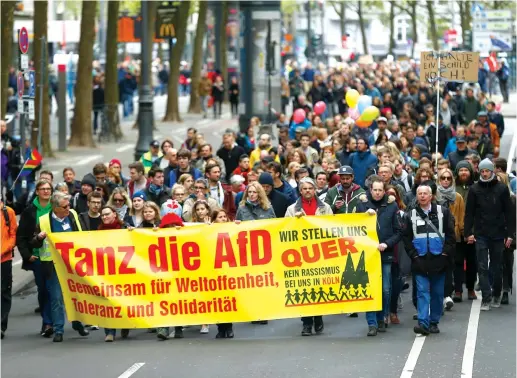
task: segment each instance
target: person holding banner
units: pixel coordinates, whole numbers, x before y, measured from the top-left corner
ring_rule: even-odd
[[[366,318],[368,325],[368,336],[376,336],[378,332],[386,332],[390,310],[391,280],[391,275],[392,265],[394,258],[394,249],[402,237],[402,230],[398,218],[398,208],[394,197],[388,197],[385,193],[385,184],[380,177],[372,177],[368,194],[368,198],[367,202],[360,202],[357,209],[358,213],[367,213],[371,215],[377,214],[377,232],[379,240],[379,244],[377,248],[381,254],[382,270],[382,311],[366,312]]]
[[[412,261],[412,268],[417,294],[417,315],[418,325],[414,327],[414,333],[422,335],[440,332],[438,326],[443,310],[444,287],[445,281],[445,272],[452,259],[456,242],[454,219],[447,208],[432,202],[433,196],[430,182],[426,181],[417,187],[417,205],[405,214],[404,227],[404,244],[408,255]]]
[[[39,249],[39,257],[46,280],[46,284],[49,291],[52,321],[55,335],[53,341],[62,343],[63,339],[65,316],[65,311],[62,291],[52,259],[50,250],[50,246],[47,240],[47,234],[54,232],[67,232],[82,231],[81,225],[77,214],[74,210],[70,209],[70,202],[71,196],[61,192],[54,192],[50,201],[52,210],[48,214],[42,215],[39,219],[39,224],[36,228],[35,235],[32,242],[32,246]],[[72,328],[78,332],[81,336],[88,336],[89,332],[80,321],[72,321]]]
[[[316,194],[316,185],[313,179],[309,177],[303,177],[299,183],[299,188],[300,196],[295,203],[289,206],[284,217],[295,217],[299,218],[303,216],[310,216],[333,215],[331,207],[327,204],[320,200]],[[324,327],[322,316],[310,316],[308,317],[302,317],[303,326],[301,331],[302,336],[311,336],[313,325],[316,334],[322,334]]]

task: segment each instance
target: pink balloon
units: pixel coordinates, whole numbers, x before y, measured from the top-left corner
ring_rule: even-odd
[[[294,114],[293,115],[293,119],[296,124],[300,124],[300,123],[304,122],[305,118],[306,118],[306,114],[304,110],[300,108],[300,109],[295,110]]]
[[[501,110],[501,104],[500,103],[495,105],[497,106],[495,108],[497,112],[500,112]]]
[[[316,115],[320,115],[324,113],[326,109],[326,105],[325,102],[321,101],[318,101],[314,106],[314,112]]]
[[[348,114],[353,120],[357,120],[360,116],[359,111],[358,112],[357,108],[349,108],[348,110]]]

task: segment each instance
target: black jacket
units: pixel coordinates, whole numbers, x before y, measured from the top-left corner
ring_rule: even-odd
[[[440,127],[438,137],[438,151],[443,155],[445,149],[448,142],[452,137],[452,130],[448,127]],[[427,129],[426,135],[429,141],[429,153],[436,153],[436,127],[433,125]]]
[[[36,222],[37,210],[36,206],[31,203],[30,205],[25,208],[21,214],[19,225],[17,230],[16,241],[16,246],[17,246],[23,261],[22,269],[26,270],[30,270],[32,263],[27,260],[33,255],[32,251],[34,247],[32,240],[35,233],[36,227]]]
[[[290,199],[286,195],[279,191],[274,188],[269,195],[268,198],[274,211],[277,218],[283,218],[288,208],[291,203]]]
[[[227,182],[231,176],[233,171],[238,167],[239,163],[239,157],[246,153],[244,149],[238,145],[234,145],[231,150],[226,149],[225,147],[221,147],[216,153],[218,157],[222,159],[225,165],[226,177]]]
[[[477,154],[477,151],[466,148],[465,150],[461,151],[457,150],[453,152],[451,152],[448,156],[448,160],[450,161],[451,169],[454,173],[456,166],[460,161],[465,160],[466,156],[469,154]]]
[[[170,189],[167,187],[165,185],[158,195],[152,194],[149,189],[149,187],[144,191],[146,195],[148,201],[152,201],[153,202],[159,207],[169,199],[170,199],[171,196]]]
[[[71,194],[72,196],[81,191],[81,182],[77,180],[73,180],[75,181],[71,182],[72,183],[66,182],[70,196]]]
[[[464,236],[476,235],[475,237],[483,237],[497,240],[512,237],[515,229],[515,215],[512,216],[513,206],[510,197],[510,193],[508,187],[498,181],[495,175],[490,182],[484,182],[480,181],[471,186],[467,196],[464,224]]]
[[[392,263],[394,256],[394,248],[401,239],[402,237],[402,231],[398,217],[398,205],[394,202],[389,203],[386,195],[379,201],[374,201],[369,193],[367,202],[359,202],[357,209],[357,213],[363,213],[370,209],[377,211],[377,232],[379,240],[379,243],[384,243],[389,247],[381,253],[381,261],[384,263]]]
[[[89,211],[88,210],[87,199],[87,195],[85,195],[81,192],[78,192],[73,198],[72,196],[71,203],[72,207],[78,214]]]
[[[404,217],[403,236],[404,245],[407,255],[412,259],[412,272],[425,275],[443,273],[454,260],[454,253],[456,245],[456,240],[454,223],[454,219],[448,208],[442,206],[443,220],[443,235],[444,241],[442,255],[433,255],[429,252],[424,256],[419,256],[417,251],[413,244],[414,237],[411,216],[412,209],[406,209]],[[439,226],[437,208],[437,204],[433,202],[431,208],[429,215],[425,214],[418,205],[415,208],[419,215],[423,219],[428,219],[438,230]],[[427,234],[436,232],[430,226],[426,226]]]

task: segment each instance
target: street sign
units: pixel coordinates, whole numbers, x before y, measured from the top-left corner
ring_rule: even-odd
[[[164,1],[159,4],[157,8],[155,30],[155,37],[161,39],[168,39],[175,38],[175,34],[174,17],[179,8],[179,1]],[[183,15],[186,17],[188,15]]]
[[[511,20],[512,18],[512,10],[488,10],[484,11],[481,11],[475,12],[473,16],[474,20]]]
[[[27,53],[29,49],[29,35],[27,29],[24,27],[22,27],[19,32],[18,41],[20,50],[22,54],[27,54]]]
[[[21,70],[27,70],[29,67],[29,58],[27,54],[21,54],[20,59],[20,66]]]
[[[19,99],[18,100],[18,113],[23,113],[24,111],[24,102],[21,98]]]
[[[19,72],[17,78],[17,88],[18,96],[19,98],[23,97],[24,91],[25,82],[24,80],[23,73],[21,72]]]
[[[29,120],[35,120],[35,106],[34,101],[35,100],[32,99],[28,100],[28,106]]]
[[[433,82],[438,78],[448,82],[478,82],[478,72],[479,52],[474,52],[442,51],[439,56],[440,60],[440,67],[438,67],[438,53],[431,51],[421,52],[420,77],[420,81],[428,83]]]
[[[512,51],[512,32],[497,32],[483,31],[477,32],[477,31],[473,33],[473,41],[472,50],[477,51],[484,52],[488,52],[492,50],[499,51]]]
[[[476,31],[504,31],[511,32],[513,28],[512,21],[485,20],[481,21],[475,20],[473,30]]]
[[[35,72],[36,71],[32,70],[30,71],[29,72],[29,84],[28,95],[31,97],[35,97],[36,81]]]

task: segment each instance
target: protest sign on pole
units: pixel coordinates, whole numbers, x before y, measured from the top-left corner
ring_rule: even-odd
[[[63,233],[52,233],[47,236],[52,256],[61,286],[68,318],[109,328],[139,328],[252,321],[380,310],[382,306],[382,275],[375,216],[364,214],[347,214],[343,215],[276,219],[240,223],[202,224],[178,229],[172,228],[155,231],[145,229]]]
[[[420,71],[420,82],[433,83],[438,78],[444,81],[453,82],[478,82],[478,74],[479,52],[439,51],[441,52],[428,51],[421,52]],[[440,57],[440,64],[437,63]]]

